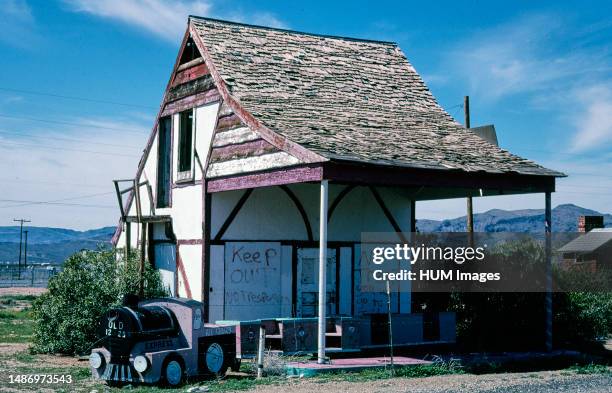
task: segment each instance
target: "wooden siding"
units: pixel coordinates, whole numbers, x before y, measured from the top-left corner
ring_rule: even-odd
[[[257,140],[261,139],[259,135],[247,127],[238,127],[225,131],[221,131],[217,129],[215,135],[213,142],[213,148],[218,148],[230,145],[234,145]]]
[[[296,158],[282,151],[262,138],[261,135],[246,126],[234,112],[229,105],[223,104],[220,109],[207,173],[207,177],[217,177],[269,169],[281,166],[293,165],[300,162]]]
[[[301,163],[298,159],[275,146],[245,124],[228,103],[222,102],[219,112],[213,140],[207,176],[212,177],[226,176],[294,165]],[[183,65],[176,71],[166,95],[162,115],[169,115],[215,101],[223,101],[206,63],[197,59],[187,64]]]
[[[214,88],[214,83],[209,74],[204,76],[173,87],[169,90],[167,95],[166,102],[174,101],[185,97],[194,95],[198,93],[206,92]]]
[[[195,66],[177,72],[174,78],[173,82],[172,87],[189,82],[196,79],[209,75],[209,71],[205,64],[202,63]]]

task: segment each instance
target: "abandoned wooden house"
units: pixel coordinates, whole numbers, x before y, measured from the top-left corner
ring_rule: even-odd
[[[359,282],[361,232],[415,232],[415,201],[466,197],[546,192],[548,213],[557,173],[499,148],[457,123],[438,103],[396,43],[311,34],[190,16],[188,26],[155,123],[129,193],[117,186],[123,211],[114,239],[116,246],[144,250],[148,261],[158,268],[172,295],[203,301],[206,321],[287,318],[325,322],[325,318],[344,317],[360,330],[356,344],[337,343],[327,323],[327,348],[365,347],[384,341],[373,320],[387,311],[386,295],[361,292]],[[393,293],[392,302],[393,317],[405,324],[394,338],[397,344],[454,341],[454,314],[443,312],[425,317],[412,307],[410,293]]]

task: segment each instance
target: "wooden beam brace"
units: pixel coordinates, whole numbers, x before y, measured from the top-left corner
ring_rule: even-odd
[[[298,211],[301,216],[307,233],[308,241],[313,241],[313,236],[311,226],[306,212],[303,206],[298,198],[292,190],[286,185],[280,185],[280,188],[287,194],[294,204],[298,210]]]
[[[329,208],[328,217],[328,222],[330,222],[334,212],[340,203],[356,186],[357,185],[347,185],[336,197]]]
[[[374,187],[370,186],[369,188],[375,199],[379,205],[385,216],[395,231],[399,236],[402,242],[406,243],[407,241],[404,236],[401,228],[384,202],[384,201],[378,192]]]
[[[215,237],[214,240],[217,241],[221,240],[223,236],[229,227],[252,193],[254,189],[247,189],[238,201],[222,225]]]

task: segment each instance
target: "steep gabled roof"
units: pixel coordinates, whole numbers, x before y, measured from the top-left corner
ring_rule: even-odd
[[[326,159],[434,169],[453,169],[499,173],[510,172],[551,176],[563,175],[494,146],[464,128],[439,106],[422,79],[395,43],[326,36],[235,23],[199,17],[190,17],[191,30],[197,35],[196,42],[208,56],[233,99],[267,129]]]

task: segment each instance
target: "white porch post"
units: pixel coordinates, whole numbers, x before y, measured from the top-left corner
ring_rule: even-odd
[[[319,277],[318,318],[318,363],[321,364],[325,363],[325,344],[326,322],[326,283],[327,251],[327,227],[328,205],[328,180],[322,180],[320,192],[320,217],[319,240]]]

